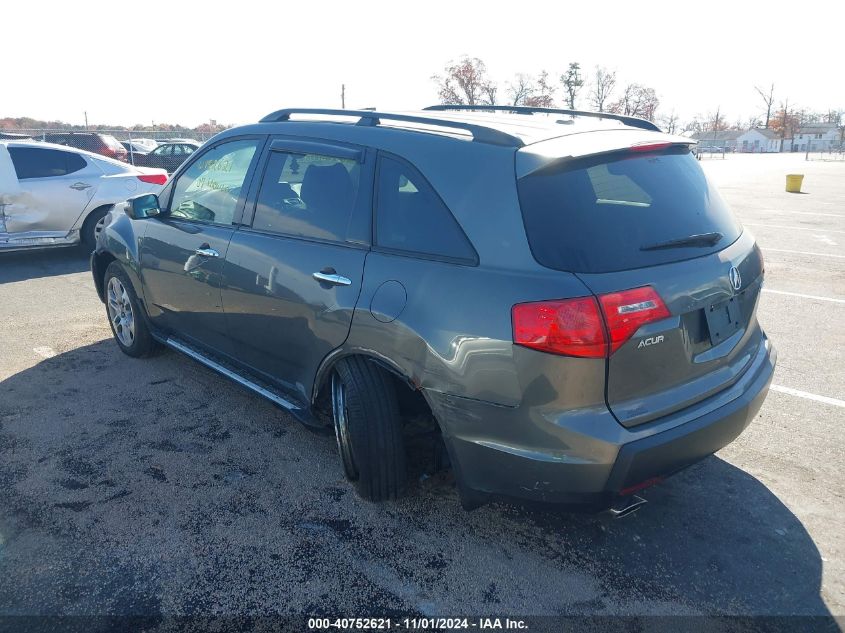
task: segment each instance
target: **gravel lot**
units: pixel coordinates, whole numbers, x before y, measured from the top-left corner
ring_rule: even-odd
[[[332,438],[311,433],[274,407],[175,352],[140,361],[123,356],[114,344],[83,253],[71,250],[0,256],[0,614],[118,614],[545,615],[570,614],[845,615],[845,432],[845,163],[803,162],[803,155],[730,155],[701,162],[764,249],[768,277],[758,316],[780,353],[774,390],[750,428],[725,450],[642,495],[650,502],[639,512],[621,521],[496,505],[464,513],[447,475],[422,479],[402,501],[376,506],[360,501],[343,479]],[[804,195],[784,193],[784,174],[805,173]]]

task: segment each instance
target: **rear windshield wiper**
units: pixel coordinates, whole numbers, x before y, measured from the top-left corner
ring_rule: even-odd
[[[724,237],[722,233],[718,232],[710,232],[708,233],[696,234],[685,237],[640,247],[640,251],[645,251],[665,249],[692,246],[712,246],[719,242]]]

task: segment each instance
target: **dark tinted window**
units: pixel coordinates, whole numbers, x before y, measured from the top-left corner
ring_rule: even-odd
[[[240,199],[245,179],[256,153],[259,141],[250,139],[225,142],[205,152],[178,177],[173,188],[173,194],[170,206],[170,215],[174,217],[225,225],[231,225]]]
[[[92,134],[81,133],[79,134],[46,134],[43,139],[47,142],[68,146],[95,152],[106,145],[99,136]]]
[[[407,164],[388,157],[381,157],[378,173],[376,225],[376,244],[381,248],[462,260],[475,261],[477,255],[449,210],[434,190],[416,169]]]
[[[13,162],[18,179],[42,178],[63,176],[83,169],[88,163],[79,155],[71,152],[47,149],[33,148],[9,147],[8,150]]]
[[[671,149],[661,153],[618,153],[563,162],[524,176],[518,182],[519,196],[529,243],[536,260],[546,267],[575,272],[596,273],[644,267],[702,256],[722,249],[737,239],[742,230],[715,189],[711,187],[697,161],[687,149]],[[641,248],[698,234],[720,232],[724,237],[713,245],[645,250]]]
[[[282,234],[338,241],[343,241],[347,236],[348,225],[358,195],[361,166],[356,160],[313,154],[278,152],[273,151],[270,155],[260,190],[253,223],[253,229]]]

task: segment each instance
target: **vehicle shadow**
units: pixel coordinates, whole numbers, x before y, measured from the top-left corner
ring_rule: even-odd
[[[715,456],[644,493],[650,503],[621,521],[496,504],[464,513],[447,473],[420,478],[402,500],[381,505],[362,502],[343,478],[333,438],[312,434],[278,409],[184,357],[168,351],[140,361],[123,356],[109,339],[47,359],[0,382],[0,577],[16,580],[0,584],[0,614],[51,614],[184,615],[199,614],[502,615],[830,615],[821,595],[822,562],[818,549],[800,520],[759,480]]]
[[[73,273],[89,270],[89,262],[90,250],[82,246],[74,246],[30,251],[0,252],[0,284]]]

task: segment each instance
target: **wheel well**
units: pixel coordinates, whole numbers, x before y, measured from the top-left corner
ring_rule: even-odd
[[[388,377],[397,397],[411,477],[427,472],[431,473],[440,470],[449,463],[443,443],[440,426],[421,390],[415,387],[412,380],[377,359],[363,355]],[[334,365],[341,359],[337,359],[325,372],[314,403],[322,418],[331,424],[331,377]]]
[[[104,277],[105,271],[109,264],[117,259],[110,253],[106,251],[101,253],[95,253],[92,261],[93,269],[93,274],[96,290],[101,301],[105,302],[104,285]]]
[[[80,226],[80,231],[84,230],[85,227],[89,225],[93,217],[95,217],[98,212],[105,210],[106,212],[114,206],[113,204],[104,204],[106,205],[101,205],[91,210],[86,216],[81,227]]]

